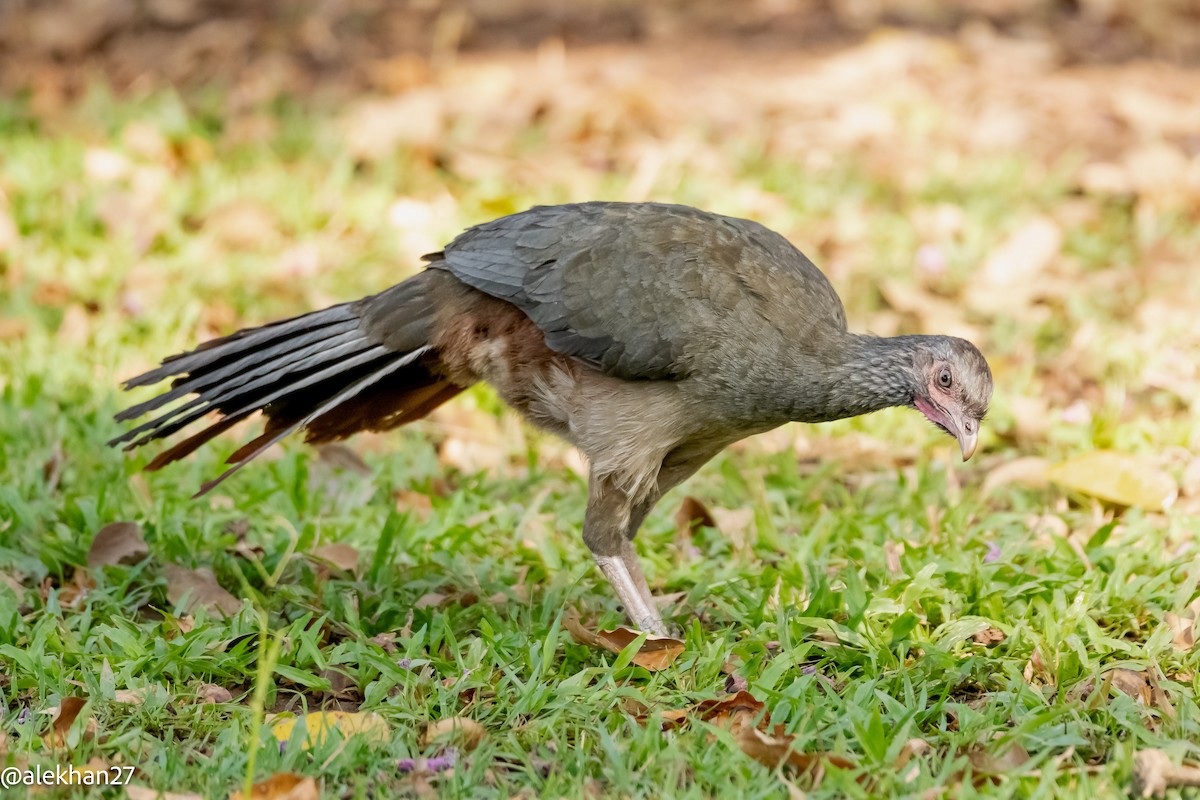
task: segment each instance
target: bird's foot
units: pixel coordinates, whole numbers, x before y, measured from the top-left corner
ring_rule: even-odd
[[[603,556],[596,556],[595,561],[614,589],[632,626],[640,630],[656,635],[666,636],[667,630],[657,607],[653,602],[649,591],[639,569],[636,576],[632,574],[626,561],[619,557]]]
[[[668,628],[660,616],[656,614],[652,616],[641,616],[637,617],[627,612],[631,624],[636,630],[646,632],[654,636],[667,637],[671,636]]]

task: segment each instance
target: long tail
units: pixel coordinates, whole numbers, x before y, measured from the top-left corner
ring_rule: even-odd
[[[428,273],[422,273],[380,294],[260,327],[246,329],[201,345],[193,351],[168,357],[160,367],[124,382],[124,389],[154,384],[173,376],[170,390],[118,413],[117,421],[132,420],[192,394],[193,398],[162,412],[109,442],[130,450],[174,434],[213,411],[218,415],[214,422],[160,453],[145,469],[156,470],[187,455],[239,421],[262,409],[269,420],[264,433],[229,456],[230,469],[202,486],[199,495],[208,492],[262,452],[297,429],[307,430],[306,441],[319,442],[343,438],[359,430],[385,430],[419,418],[463,390],[429,369],[436,361],[429,343],[434,314],[424,291]]]

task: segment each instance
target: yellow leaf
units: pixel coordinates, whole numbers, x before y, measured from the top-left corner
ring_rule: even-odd
[[[302,747],[308,749],[323,744],[328,738],[331,730],[337,730],[344,738],[358,733],[375,742],[386,742],[390,737],[390,729],[387,723],[380,715],[370,712],[356,712],[323,711],[309,713],[302,718],[291,717],[278,717],[271,725],[272,734],[281,742],[289,742],[296,724],[300,719],[304,721],[306,737]]]
[[[1114,451],[1092,451],[1053,465],[1047,471],[1047,477],[1052,481],[1067,488],[1120,505],[1137,507],[1153,511],[1163,510],[1172,504],[1177,494],[1177,487],[1173,478],[1139,457]]]

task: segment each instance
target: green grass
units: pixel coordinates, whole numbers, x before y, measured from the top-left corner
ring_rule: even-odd
[[[13,102],[0,111],[0,186],[22,240],[0,256],[0,318],[25,324],[0,342],[0,717],[5,764],[134,764],[139,785],[222,798],[242,786],[254,748],[254,780],[285,770],[317,777],[326,797],[388,797],[429,792],[397,763],[446,751],[420,743],[425,722],[467,716],[488,729],[482,743],[429,781],[448,797],[785,797],[789,780],[813,797],[1121,796],[1137,749],[1160,746],[1175,756],[1200,756],[1199,656],[1175,649],[1162,618],[1195,600],[1200,572],[1191,545],[1200,523],[1183,513],[1113,515],[1085,498],[1011,484],[984,496],[985,470],[1029,451],[1054,458],[1109,444],[1147,455],[1200,443],[1200,430],[1176,407],[1118,404],[1136,351],[1108,289],[1087,287],[1047,319],[977,322],[997,374],[997,404],[985,434],[986,456],[965,467],[950,462],[951,443],[904,410],[803,432],[814,437],[866,434],[917,454],[912,466],[799,462],[791,450],[751,445],[723,454],[652,514],[638,540],[655,592],[685,594],[670,613],[687,641],[684,656],[658,674],[577,644],[560,627],[566,608],[613,626],[623,619],[579,537],[586,485],[554,460],[543,436],[526,429],[494,473],[465,474],[440,462],[437,423],[358,441],[372,475],[339,468],[294,442],[198,501],[190,496],[237,444],[227,437],[185,462],[143,477],[144,453],[128,457],[103,445],[117,433],[118,380],[209,335],[378,290],[414,271],[424,238],[442,242],[469,223],[540,202],[580,198],[569,181],[473,181],[408,151],[359,163],[343,148],[328,117],[289,105],[273,108],[274,133],[237,145],[226,140],[218,111],[195,112],[170,95],[129,103],[98,94],[77,116],[52,127]],[[867,327],[882,305],[873,283],[883,275],[910,281],[915,212],[938,203],[958,203],[966,214],[946,282],[951,291],[1025,213],[1051,211],[1068,196],[1062,177],[1035,178],[1009,156],[934,175],[915,195],[863,167],[802,168],[748,143],[729,145],[738,183],[777,199],[780,219],[798,239],[832,219],[838,245],[860,250],[841,289],[857,325]],[[742,755],[727,733],[701,725],[667,733],[626,713],[631,699],[665,711],[721,695],[729,662],[803,749],[846,755],[858,770],[826,769],[821,779],[768,769]],[[1019,437],[1010,397],[1042,394],[1082,323],[1100,326],[1086,378],[1110,401],[1087,427],[1056,423],[1033,445]],[[354,705],[386,719],[391,735],[280,748],[253,709],[305,711],[337,706],[329,676],[348,678]],[[1131,259],[1132,210],[1115,202],[1066,232],[1067,250],[1088,268]],[[168,599],[164,563],[212,567],[221,585],[248,602],[230,619],[187,613]],[[141,563],[90,571],[95,588],[75,596],[94,532],[118,519],[142,524],[151,555]],[[672,518],[684,491],[716,507],[756,511],[748,548],[709,528],[680,543]],[[69,696],[87,697],[94,731],[74,731],[68,756],[48,749],[41,711]],[[655,196],[749,214],[721,191],[721,177],[702,173],[656,187]],[[1115,668],[1157,673],[1172,710],[1141,703],[1109,685]],[[328,542],[347,542],[361,553],[358,576],[325,570],[305,554]],[[412,197],[440,211],[414,231],[391,226],[387,213],[396,197]],[[231,202],[256,208],[268,222],[244,236],[208,222]],[[124,155],[126,173],[109,181],[88,173],[88,147]],[[476,421],[507,414],[484,389],[457,400]],[[599,196],[620,197],[626,179],[616,170],[581,178]],[[891,765],[913,737],[932,745],[902,777]],[[228,689],[232,703],[195,704],[204,683]],[[428,494],[431,512],[397,506],[396,492]],[[1061,519],[1076,545],[1036,525],[1039,514]],[[316,269],[289,273],[297,245],[316,255]],[[1004,641],[984,646],[970,636],[985,626],[1002,630]],[[987,763],[1019,747],[1029,756],[1008,769]],[[144,690],[143,703],[116,702],[121,689]],[[1182,225],[1169,233],[1181,248],[1196,238]],[[437,591],[451,600],[418,609],[418,599]],[[394,633],[394,653],[374,637]]]

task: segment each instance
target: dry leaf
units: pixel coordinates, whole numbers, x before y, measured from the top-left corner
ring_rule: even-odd
[[[986,496],[1001,487],[1014,483],[1032,488],[1043,488],[1047,483],[1047,472],[1050,466],[1048,460],[1038,457],[1028,456],[1005,461],[989,471],[983,482],[982,491]]]
[[[214,237],[225,248],[231,250],[255,250],[270,246],[275,240],[277,233],[275,221],[271,213],[262,206],[250,201],[240,201],[225,205],[212,212],[204,224],[204,232]]]
[[[1151,703],[1153,707],[1159,709],[1165,717],[1172,719],[1176,718],[1177,713],[1170,701],[1169,697],[1162,685],[1166,678],[1161,678],[1156,669],[1152,667],[1147,673],[1147,677],[1150,689]]]
[[[690,719],[696,719],[722,727],[730,727],[746,725],[755,726],[765,719],[765,705],[747,691],[740,691],[732,696],[718,699],[705,700],[689,708],[664,711],[661,716],[663,729],[667,730],[680,727]]]
[[[902,541],[892,540],[885,542],[883,548],[885,555],[886,565],[890,573],[899,574],[904,570],[900,559],[904,552],[905,546]]]
[[[170,563],[163,566],[167,582],[167,597],[172,604],[177,605],[186,599],[185,611],[194,612],[200,608],[226,616],[230,616],[241,610],[243,603],[219,585],[211,569],[205,567],[189,569]]]
[[[1192,765],[1184,765],[1176,766],[1165,752],[1155,749],[1136,751],[1134,758],[1133,795],[1145,798],[1163,796],[1168,788],[1181,787],[1200,787],[1200,769]]]
[[[147,695],[147,689],[122,689],[114,691],[113,701],[117,703],[138,706],[143,704]]]
[[[486,729],[476,721],[463,717],[453,717],[432,722],[424,729],[421,739],[422,746],[426,748],[438,740],[447,740],[451,741],[467,750],[475,749],[487,733]]]
[[[1006,637],[1005,633],[1001,630],[990,626],[983,630],[977,632],[972,635],[973,642],[986,646],[990,646],[1004,641]]]
[[[1151,694],[1149,685],[1143,673],[1121,668],[1109,671],[1105,676],[1112,686],[1141,704],[1147,706],[1151,706]]]
[[[981,272],[971,284],[967,294],[969,306],[991,313],[1020,310],[1032,300],[1040,283],[1038,279],[1050,263],[1057,257],[1062,245],[1063,236],[1058,224],[1046,216],[1031,220],[1014,232],[995,250],[987,258]]]
[[[385,742],[390,739],[391,731],[385,719],[379,715],[371,712],[360,712],[321,711],[309,713],[302,718],[280,716],[271,720],[271,730],[276,739],[285,743],[290,741],[294,728],[300,719],[304,720],[306,734],[302,746],[305,750],[324,744],[330,735],[330,731],[337,730],[344,738],[360,733],[373,742]]]
[[[1152,511],[1161,511],[1170,506],[1177,494],[1177,487],[1173,478],[1142,458],[1114,451],[1101,451],[1088,452],[1050,467],[1047,474],[1050,480],[1067,488],[1123,506],[1133,506]]]
[[[232,702],[233,698],[232,693],[227,689],[218,685],[207,683],[201,683],[198,688],[196,693],[200,704],[220,704]]]
[[[1189,616],[1176,614],[1172,612],[1164,612],[1164,622],[1173,634],[1172,642],[1175,648],[1183,652],[1190,652],[1195,644],[1195,637],[1194,633],[1195,619]]]
[[[481,472],[495,473],[509,461],[509,451],[507,447],[478,438],[468,438],[452,436],[441,442],[438,451],[441,462],[465,474],[473,474]]]
[[[373,472],[369,465],[365,462],[359,454],[346,445],[338,443],[327,443],[318,446],[318,457],[320,461],[333,467],[344,469],[364,477],[371,477]]]
[[[319,800],[319,791],[316,783],[312,778],[291,773],[277,773],[261,783],[254,784],[248,797],[244,797],[242,791],[236,791],[230,795],[230,800]]]
[[[855,767],[852,761],[832,754],[795,751],[795,736],[783,733],[782,726],[772,726],[764,705],[747,691],[741,691],[734,695],[716,700],[707,700],[688,708],[668,711],[661,714],[663,730],[668,730],[680,727],[693,719],[730,730],[740,749],[748,756],[773,769],[785,764],[802,772],[820,764],[830,764],[847,770]]]
[[[690,495],[685,497],[675,515],[676,541],[680,542],[688,540],[696,527],[704,527],[717,528],[717,522],[704,504],[696,498]]]
[[[357,574],[359,553],[355,548],[348,544],[337,542],[315,547],[308,555],[321,561],[327,562],[342,571]]]
[[[973,770],[977,775],[995,777],[1006,776],[1018,769],[1030,760],[1030,756],[1023,746],[1016,742],[1011,742],[1006,746],[1002,746],[999,752],[993,753],[983,746],[974,746],[968,753],[968,760]]]
[[[713,508],[712,514],[717,523],[717,527],[730,542],[735,552],[747,552],[753,545],[755,537],[754,521],[755,517],[753,509],[747,508],[733,509]]]
[[[136,563],[150,555],[142,534],[141,526],[136,523],[123,521],[110,523],[101,528],[94,537],[87,556],[87,566],[93,569],[103,566],[125,563]]]
[[[50,729],[45,738],[47,745],[52,748],[66,747],[68,732],[87,702],[86,698],[74,697],[67,697],[62,699],[59,706],[46,712],[55,714]]]
[[[0,342],[7,341],[12,341],[24,338],[28,331],[28,325],[27,321],[17,318],[0,317]]]
[[[735,734],[735,740],[744,753],[765,766],[773,769],[786,765],[800,771],[806,771],[818,765],[828,764],[843,769],[854,769],[854,763],[843,757],[827,753],[816,753],[797,751],[795,747],[795,735],[772,735],[750,726],[743,726]]]
[[[923,739],[914,737],[906,741],[894,762],[893,768],[900,776],[904,783],[911,783],[919,776],[920,768],[919,764],[910,762],[933,750],[932,746]]]
[[[582,625],[577,614],[571,612],[563,617],[563,626],[578,643],[612,652],[617,654],[639,637],[640,633],[623,627],[610,630],[590,631]],[[677,659],[684,651],[685,645],[683,641],[664,636],[648,635],[638,652],[632,657],[632,662],[650,671],[659,671],[664,669]]]
[[[451,599],[450,595],[438,592],[431,592],[423,595],[415,602],[413,607],[417,609],[432,608],[438,608],[448,603]]]
[[[65,607],[75,608],[88,594],[95,587],[95,583],[90,574],[85,569],[75,569],[72,573],[70,583],[62,585],[59,589],[58,598],[61,605]],[[42,595],[44,601],[47,597],[51,585],[49,577],[42,584]]]

